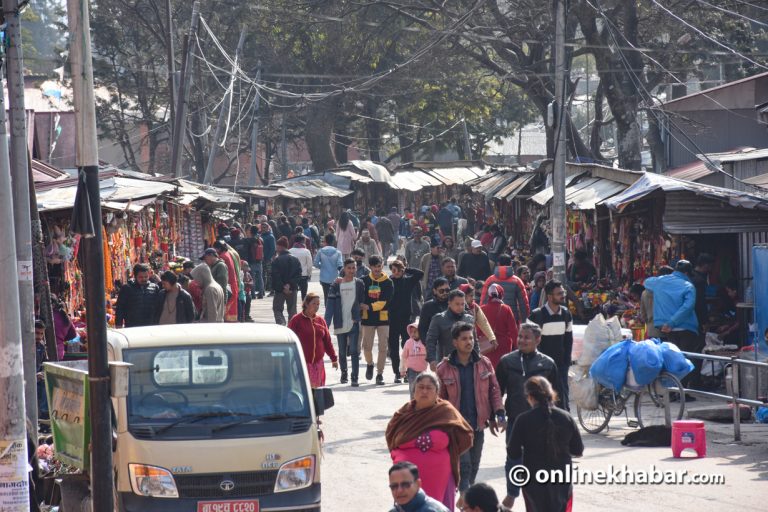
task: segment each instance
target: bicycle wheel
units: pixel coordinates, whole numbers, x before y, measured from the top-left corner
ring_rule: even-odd
[[[665,425],[665,415],[663,397],[663,391],[666,387],[670,394],[670,415],[671,421],[679,420],[683,417],[685,406],[685,396],[684,389],[679,379],[670,373],[663,371],[650,384],[640,391],[635,393],[634,410],[640,428],[658,425]]]
[[[585,409],[577,405],[577,416],[580,424],[585,431],[592,434],[598,434],[607,426],[613,414],[613,397],[611,391],[600,386],[598,397],[598,405],[596,409],[592,410]]]

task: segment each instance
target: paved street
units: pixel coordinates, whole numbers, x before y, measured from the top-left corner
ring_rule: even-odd
[[[732,425],[708,425],[708,455],[702,459],[673,459],[670,448],[624,448],[619,441],[631,430],[621,418],[613,421],[609,432],[598,435],[582,434],[586,447],[584,457],[577,462],[580,470],[606,471],[624,464],[634,471],[646,470],[652,464],[661,470],[686,470],[691,474],[722,474],[725,478],[725,485],[582,485],[575,488],[574,511],[606,510],[634,512],[638,510],[657,511],[728,510],[763,511],[768,497],[768,429],[758,425],[744,427],[743,443],[737,445],[731,442]],[[384,431],[392,413],[408,399],[407,385],[393,385],[391,368],[384,374],[388,385],[377,387],[363,380],[361,387],[356,389],[338,384],[339,375],[327,362],[328,384],[335,392],[336,406],[324,416],[325,454],[322,462],[323,510],[333,512],[385,511],[392,507],[386,471],[391,463],[384,438]],[[500,496],[504,491],[504,441],[487,434],[482,463],[478,479],[492,485]],[[271,299],[254,300],[251,316],[258,322],[274,323],[271,311]],[[316,274],[309,289],[323,296]],[[519,512],[525,509],[522,500],[513,509]]]

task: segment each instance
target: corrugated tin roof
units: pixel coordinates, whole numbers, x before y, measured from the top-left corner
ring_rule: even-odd
[[[391,175],[388,169],[382,165],[371,161],[353,160],[348,164],[368,174],[375,182],[384,183],[391,183]]]
[[[35,183],[56,181],[70,178],[70,175],[66,172],[58,169],[36,159],[32,159],[31,164],[33,175],[33,180]]]
[[[511,172],[499,172],[495,173],[488,173],[485,177],[474,180],[468,183],[472,188],[476,192],[487,196],[493,193],[500,188],[504,186],[517,178],[517,173]]]
[[[515,179],[508,183],[502,188],[494,194],[495,198],[509,201],[513,199],[533,180],[536,175],[535,173],[525,173],[527,174],[518,175]]]
[[[738,148],[727,152],[715,153],[708,153],[706,155],[697,155],[697,158],[704,161],[710,160],[716,162],[735,162],[740,161],[764,159],[768,158],[768,148],[757,149],[750,147],[746,147],[742,148]]]
[[[550,185],[531,197],[530,199],[536,203],[542,206],[547,204],[551,200],[554,195],[554,191],[552,186]],[[566,176],[566,187],[570,185],[574,180],[583,174],[573,174]]]
[[[416,192],[420,190],[424,187],[423,181],[415,178],[415,174],[424,174],[419,171],[405,171],[403,172],[397,172],[393,174],[392,181],[399,189],[411,191],[412,192]]]
[[[704,234],[727,233],[762,232],[768,231],[768,215],[759,210],[743,208],[735,208],[720,200],[712,198],[699,196],[681,191],[677,191],[666,194],[663,218],[664,231],[673,234]]]
[[[375,181],[369,176],[362,175],[356,172],[348,170],[341,170],[339,171],[330,171],[330,173],[338,176],[342,176],[351,179],[349,180],[365,183],[371,183]]]
[[[100,193],[102,203],[113,203],[120,202],[125,203],[129,201],[148,197],[154,198],[174,190],[176,185],[169,183],[162,183],[128,178],[113,177],[100,180]],[[37,192],[38,209],[42,212],[68,209],[73,208],[77,187],[76,182],[68,186],[49,188]]]
[[[768,173],[759,175],[742,180],[744,183],[748,183],[763,188],[768,188]]]
[[[642,199],[658,189],[667,192],[686,191],[697,195],[714,198],[736,207],[749,208],[757,208],[763,210],[768,210],[768,195],[759,195],[720,187],[710,186],[688,181],[681,180],[658,174],[650,173],[644,173],[643,177],[623,192],[603,202],[609,208],[620,211],[631,203]]]
[[[707,166],[707,164],[701,161],[697,161],[666,171],[665,175],[675,178],[690,181],[698,181],[698,180],[715,173],[716,171]]]
[[[580,187],[581,183],[566,189],[566,204],[569,209],[574,210],[594,210],[597,204],[621,192],[627,188],[627,185],[604,179],[598,179],[586,186]]]
[[[335,187],[320,179],[315,179],[311,180],[293,181],[273,184],[273,188],[258,188],[242,191],[244,194],[260,198],[266,198],[283,197],[295,199],[309,199],[317,197],[344,197],[354,192],[352,191]]]

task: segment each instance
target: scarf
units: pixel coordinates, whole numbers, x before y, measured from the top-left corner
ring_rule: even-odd
[[[459,412],[446,400],[438,398],[434,406],[423,409],[416,410],[415,399],[407,403],[398,410],[388,424],[385,436],[388,448],[390,452],[405,443],[414,439],[429,430],[436,429],[443,431],[449,436],[449,448],[452,472],[455,482],[459,482],[459,456],[471,448],[473,441],[473,429],[463,418]]]

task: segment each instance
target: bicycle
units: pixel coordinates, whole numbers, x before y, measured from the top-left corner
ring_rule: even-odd
[[[599,433],[608,426],[610,419],[623,413],[627,421],[627,425],[634,428],[665,424],[664,397],[665,388],[670,396],[670,417],[672,421],[682,419],[685,408],[685,395],[684,388],[679,379],[666,371],[662,371],[648,386],[631,386],[625,385],[618,393],[597,383],[597,407],[593,410],[589,410],[577,405],[577,414],[579,422],[586,432],[594,434]],[[635,416],[634,420],[630,419],[628,412],[628,404],[630,399],[634,399],[633,407]]]

